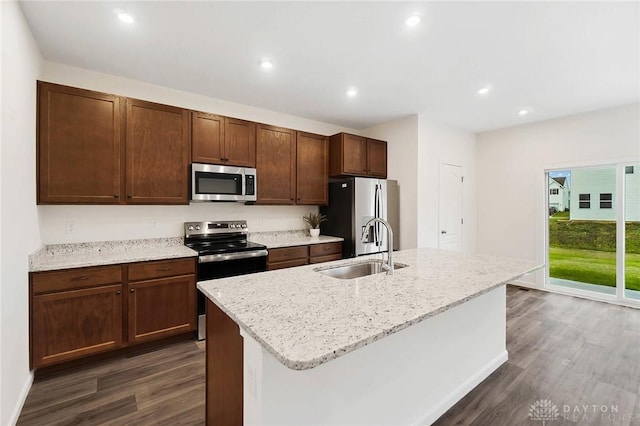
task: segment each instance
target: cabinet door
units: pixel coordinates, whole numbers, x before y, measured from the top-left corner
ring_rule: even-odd
[[[116,96],[42,82],[38,82],[38,151],[37,155],[38,185],[37,192],[38,204],[62,203],[66,204],[79,203],[116,204],[120,202],[121,188],[121,109],[121,99]]]
[[[386,178],[387,176],[387,142],[371,139],[367,139],[367,175],[375,177]]]
[[[343,134],[342,151],[343,158],[342,167],[343,174],[348,174],[364,176],[366,174],[367,166],[367,140],[363,137],[347,134]]]
[[[135,343],[153,340],[196,330],[196,287],[194,274],[183,276],[128,283],[128,325],[129,343]]]
[[[328,203],[328,137],[306,133],[297,132],[297,163],[296,167],[297,183],[296,187],[297,191],[296,204],[325,205]]]
[[[224,148],[225,126],[225,117],[198,112],[192,112],[192,161],[198,163],[224,164]]]
[[[256,124],[252,122],[230,118],[225,118],[224,164],[245,167],[256,168]]]
[[[32,368],[54,364],[117,348],[122,344],[122,285],[118,284],[93,288],[37,295],[33,296],[32,311]]]
[[[188,204],[188,170],[190,158],[190,136],[189,115],[187,111],[179,108],[131,99],[127,99],[126,116],[126,177],[127,203],[136,204]]]
[[[264,125],[258,125],[257,134],[257,156],[256,160],[257,176],[257,202],[263,204],[295,204],[296,164],[296,132],[288,129]]]

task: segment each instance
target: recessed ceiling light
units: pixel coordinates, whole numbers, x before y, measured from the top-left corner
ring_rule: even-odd
[[[269,70],[273,68],[273,63],[269,60],[265,59],[260,63],[260,67],[265,70]]]
[[[519,111],[518,110],[518,115],[523,116],[527,115],[529,112],[529,110],[523,109]]]
[[[357,94],[358,93],[356,88],[354,87],[350,87],[349,89],[348,87],[346,94],[350,97],[355,97]]]
[[[407,19],[406,18],[405,24],[409,27],[413,27],[420,23],[421,19],[422,18],[418,15],[412,15],[412,16]]]
[[[134,22],[135,20],[133,16],[125,12],[119,11],[121,12],[117,12],[117,16],[122,22],[127,23],[129,24]]]
[[[480,95],[484,95],[488,94],[491,90],[491,87],[487,86],[485,86],[476,91]]]

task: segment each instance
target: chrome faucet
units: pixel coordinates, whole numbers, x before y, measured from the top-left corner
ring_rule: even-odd
[[[374,223],[378,222],[384,225],[387,231],[388,249],[387,263],[385,266],[384,260],[384,256],[382,263],[383,268],[387,269],[389,275],[393,275],[394,271],[393,254],[393,231],[391,226],[388,222],[383,219],[376,217],[374,217],[367,222],[363,228],[363,231],[361,237],[361,241],[364,243],[368,242],[368,233],[369,229]]]

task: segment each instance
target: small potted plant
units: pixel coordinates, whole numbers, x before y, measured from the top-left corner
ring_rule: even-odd
[[[317,213],[310,213],[304,217],[303,215],[303,219],[308,225],[309,223],[310,228],[309,232],[311,237],[318,237],[320,232],[319,226],[323,222],[327,220],[325,215]]]

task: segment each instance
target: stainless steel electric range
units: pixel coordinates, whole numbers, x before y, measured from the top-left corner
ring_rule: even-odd
[[[254,243],[248,241],[248,229],[246,220],[237,220],[233,221],[203,222],[184,222],[185,237],[184,242],[186,246],[198,252],[197,280],[201,281],[266,271],[266,263],[268,252],[266,246]],[[205,323],[206,301],[204,295],[198,290],[198,340],[205,339]]]

